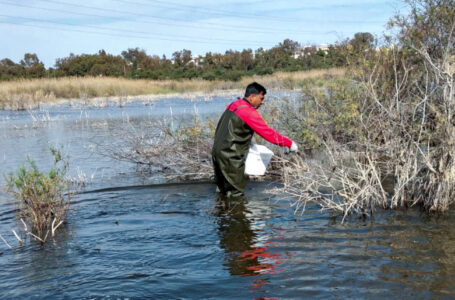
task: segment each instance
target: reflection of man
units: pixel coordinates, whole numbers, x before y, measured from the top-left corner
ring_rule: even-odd
[[[216,182],[218,187],[218,191],[225,195],[232,196],[239,196],[243,194],[245,190],[245,178],[244,174],[245,166],[245,161],[254,132],[258,133],[261,137],[270,142],[277,145],[290,148],[290,151],[297,151],[298,148],[296,143],[269,127],[265,122],[257,110],[264,102],[264,97],[266,93],[266,89],[260,84],[253,82],[247,86],[244,99],[240,98],[228,105],[218,123],[215,134],[214,143],[212,150],[212,157],[214,168]]]
[[[221,196],[217,201],[216,205],[215,214],[218,218],[217,219],[219,227],[220,242],[220,246],[226,253],[226,257],[227,261],[225,265],[229,270],[232,275],[255,275],[254,267],[260,264],[257,257],[249,259],[244,259],[241,257],[241,253],[253,249],[253,245],[257,234],[251,229],[251,221],[245,216],[248,212],[246,208],[247,199],[243,197],[229,198],[225,198]]]
[[[271,274],[277,272],[276,266],[282,263],[282,255],[279,253],[271,253],[269,249],[263,245],[258,247],[257,242],[257,237],[258,233],[253,230],[251,225],[252,221],[246,216],[252,212],[247,209],[248,200],[244,197],[228,197],[220,196],[217,200],[214,213],[217,218],[220,240],[220,247],[226,252],[226,263],[224,264],[228,269],[231,275],[253,276],[263,274]],[[256,287],[267,283],[266,278],[261,281],[256,281],[252,284]]]

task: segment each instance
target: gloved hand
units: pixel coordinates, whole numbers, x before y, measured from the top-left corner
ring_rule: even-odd
[[[291,151],[289,152],[297,152],[298,150],[298,146],[296,142],[292,141],[292,142],[291,146],[289,150]]]

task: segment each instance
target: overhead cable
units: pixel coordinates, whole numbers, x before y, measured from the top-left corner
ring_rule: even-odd
[[[206,29],[215,29],[223,31],[232,32],[232,31],[241,32],[265,34],[280,33],[285,33],[289,34],[293,33],[297,33],[304,34],[302,33],[317,34],[331,34],[333,31],[309,31],[305,30],[299,31],[283,30],[279,30],[269,29],[272,31],[265,31],[263,27],[262,30],[257,30],[253,28],[234,27],[230,26],[225,26],[218,24],[211,25],[212,23],[196,24],[178,24],[171,22],[139,20],[141,21],[132,21],[131,18],[122,17],[121,20],[134,23],[157,24],[167,26],[171,26],[187,28]],[[76,15],[92,17],[115,19],[119,20],[119,17],[115,17],[90,13],[85,13],[59,9],[53,8],[46,8],[28,5],[20,4],[2,0],[0,4],[3,4],[20,7],[37,9],[39,10],[71,14],[72,15]],[[178,22],[185,22],[173,19],[151,16],[147,18],[168,20]],[[203,25],[209,25],[208,27]]]
[[[295,33],[326,34],[330,34],[332,31],[325,31],[327,32],[320,31],[298,30],[294,30],[290,29],[282,30],[276,28],[264,27],[247,26],[247,27],[230,24],[229,26],[221,25],[218,23],[209,22],[205,22],[201,24],[193,25],[193,27],[200,28],[204,25],[209,25],[209,28],[220,28],[221,30],[225,30],[231,28],[237,31],[240,31],[256,33],[264,33],[268,34],[275,33]],[[78,7],[100,11],[106,11],[115,13],[123,15],[127,14],[128,15],[146,18],[148,19],[150,18],[176,22],[186,22],[188,27],[188,21],[179,19],[159,16],[149,14],[137,13],[129,11],[123,11],[112,9],[101,8],[92,6],[71,3],[63,1],[51,0],[40,0],[38,1],[53,3],[68,6]],[[174,26],[174,23],[168,23],[168,25]],[[15,5],[14,3],[8,2],[9,4]]]
[[[145,37],[148,36],[174,38],[184,39],[188,39],[188,41],[201,41],[214,42],[212,41],[220,42],[224,44],[228,44],[235,43],[243,44],[247,43],[252,44],[263,45],[265,44],[272,45],[272,43],[252,41],[250,40],[232,40],[226,39],[206,38],[194,37],[190,36],[174,35],[166,35],[151,33],[148,31],[139,31],[123,29],[109,27],[88,25],[82,25],[52,21],[48,20],[41,19],[16,16],[6,15],[0,14],[0,17],[8,17],[16,19],[21,19],[31,21],[33,22],[48,23],[60,25],[82,27],[91,28],[101,30],[105,30],[117,32],[121,32],[133,34],[137,34]]]

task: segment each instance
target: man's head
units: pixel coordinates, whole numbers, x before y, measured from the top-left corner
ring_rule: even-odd
[[[253,82],[247,86],[245,93],[245,99],[247,99],[253,107],[258,108],[263,104],[264,97],[266,93],[266,89],[263,86],[256,82]]]

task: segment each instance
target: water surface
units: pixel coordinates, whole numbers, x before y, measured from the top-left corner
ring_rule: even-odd
[[[455,215],[452,210],[442,217],[424,215],[417,209],[402,211],[378,211],[374,218],[363,220],[352,216],[342,225],[338,216],[322,211],[315,205],[310,205],[304,215],[296,214],[290,205],[295,199],[278,200],[265,192],[273,184],[248,182],[246,198],[226,200],[217,198],[214,186],[209,183],[187,184],[164,184],[162,179],[137,173],[134,164],[115,161],[93,150],[94,144],[114,142],[128,127],[147,131],[155,120],[171,120],[175,126],[192,118],[195,110],[200,118],[217,118],[230,99],[218,98],[207,103],[203,100],[165,99],[150,105],[131,103],[121,108],[114,106],[103,108],[50,107],[30,112],[0,112],[0,174],[12,171],[23,163],[27,154],[33,157],[41,168],[50,167],[49,145],[61,145],[70,158],[72,176],[86,175],[89,179],[81,193],[75,195],[67,224],[45,248],[33,242],[18,246],[10,230],[17,227],[11,196],[0,192],[0,233],[15,247],[11,251],[0,240],[0,299],[80,298],[85,299],[180,299],[247,299],[276,298],[285,299],[318,298],[327,299],[364,298],[373,299],[434,298],[449,299],[455,297]]]
[[[263,297],[290,299],[313,298],[422,298],[450,298],[454,296],[454,214],[439,219],[429,218],[415,210],[404,212],[381,212],[372,220],[365,221],[354,218],[342,225],[336,217],[319,211],[316,206],[310,206],[304,216],[294,215],[287,201],[276,201],[262,192],[271,186],[265,183],[249,183],[246,198],[230,200],[216,198],[213,184],[186,184],[115,188],[91,191],[78,195],[66,227],[57,239],[44,248],[32,243],[10,250],[0,248],[3,253],[0,257],[0,289],[2,298],[95,298],[114,299],[132,298],[253,299]],[[12,213],[2,213],[1,232],[15,226]]]

